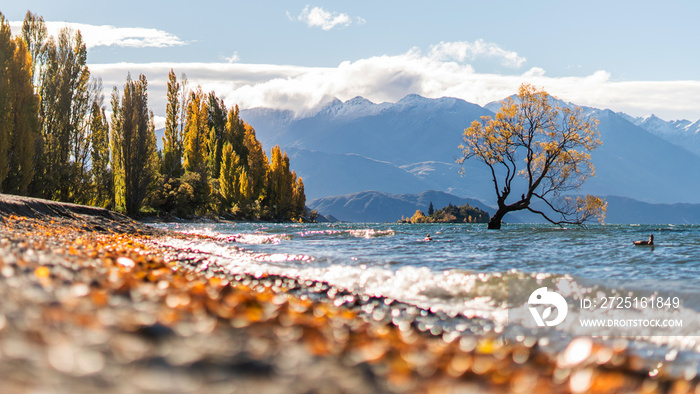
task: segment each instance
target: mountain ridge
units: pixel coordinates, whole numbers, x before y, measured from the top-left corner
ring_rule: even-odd
[[[374,103],[359,96],[344,102],[336,99],[315,113],[295,117],[288,111],[261,109],[241,111],[241,117],[255,127],[259,138],[267,148],[277,145],[294,154],[291,165],[304,179],[309,199],[374,189],[389,193],[419,193],[430,188],[485,201],[493,200],[493,186],[488,168],[478,161],[469,160],[463,165],[464,177],[459,174],[460,166],[454,161],[463,155],[458,147],[462,140],[462,132],[473,120],[495,115],[491,110],[459,99],[448,97],[434,99],[410,94],[395,103]],[[700,172],[700,156],[633,123],[629,116],[590,107],[582,107],[585,115],[596,115],[600,119],[599,130],[604,144],[591,154],[598,175],[588,181],[579,192],[600,195],[618,195],[655,203],[700,203],[700,185],[686,174]],[[486,106],[497,111],[495,102]],[[572,103],[556,102],[560,106]]]
[[[341,220],[351,222],[395,222],[404,217],[411,217],[416,210],[426,213],[431,202],[436,210],[440,209],[450,204],[458,206],[467,203],[472,206],[483,210],[491,215],[495,212],[494,208],[479,200],[464,198],[439,191],[431,190],[416,194],[393,194],[370,190],[343,195],[320,198],[309,202],[308,206],[323,215],[336,217]],[[647,203],[626,197],[612,196],[603,196],[609,206],[605,224],[668,224],[685,225],[700,224],[700,204],[659,204]],[[510,213],[503,219],[508,223],[546,223],[540,216],[524,211]],[[645,212],[645,216],[640,219],[639,212]]]

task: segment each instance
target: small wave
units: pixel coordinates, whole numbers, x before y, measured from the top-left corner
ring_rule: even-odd
[[[351,230],[311,230],[298,233],[297,235],[304,238],[334,236],[346,236],[358,238],[369,238],[391,236],[395,235],[395,230],[358,229],[353,229]]]
[[[278,253],[274,254],[248,252],[233,245],[201,240],[190,242],[178,239],[167,239],[163,241],[157,241],[160,245],[197,254],[233,274],[250,274],[258,272],[280,275],[306,280],[325,282],[343,289],[368,295],[395,299],[427,310],[444,312],[452,316],[461,315],[471,318],[476,317],[487,319],[502,327],[507,323],[508,301],[508,283],[510,279],[553,280],[560,276],[552,274],[531,274],[513,270],[508,272],[478,273],[462,270],[432,271],[426,267],[418,267],[406,266],[395,269],[384,267],[360,265],[332,265],[321,267],[303,264],[314,260],[311,256]]]
[[[259,232],[251,233],[240,233],[230,234],[217,232],[209,228],[204,228],[200,229],[184,229],[175,231],[185,234],[189,234],[203,236],[221,241],[242,243],[245,244],[276,244],[286,240],[291,240],[295,237],[309,238],[316,237],[324,237],[347,236],[357,238],[365,238],[388,237],[393,236],[397,233],[393,230],[360,229],[348,230],[312,230],[291,234],[271,234]]]
[[[283,240],[290,240],[292,237],[286,234],[274,234],[274,235],[259,233],[247,234],[238,234],[234,235],[234,242],[246,244],[275,244],[279,243]]]
[[[292,237],[286,234],[275,234],[253,233],[245,233],[227,234],[214,231],[208,228],[192,230],[178,230],[179,233],[203,236],[209,238],[220,241],[229,242],[233,242],[245,244],[276,244],[281,242],[281,240],[290,240]]]
[[[338,235],[343,234],[343,231],[337,230],[312,230],[308,231],[305,231],[297,234],[300,235],[298,236],[305,237],[324,236],[331,235]]]
[[[378,237],[393,236],[396,234],[394,230],[386,230],[364,229],[359,229],[355,230],[349,230],[347,231],[351,236],[359,238],[371,238]]]

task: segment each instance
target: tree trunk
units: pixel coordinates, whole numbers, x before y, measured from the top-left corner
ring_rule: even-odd
[[[501,229],[501,225],[502,219],[507,212],[507,211],[503,210],[499,208],[495,214],[490,218],[487,229]]]

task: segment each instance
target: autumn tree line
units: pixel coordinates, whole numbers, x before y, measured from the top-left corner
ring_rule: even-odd
[[[64,28],[56,38],[48,35],[43,18],[28,11],[23,23],[21,34],[13,37],[8,22],[0,12],[0,192],[96,206],[133,214],[145,211],[183,216],[227,213],[239,218],[278,220],[298,220],[305,216],[304,181],[290,169],[289,157],[276,145],[268,158],[252,127],[240,118],[238,106],[227,109],[223,101],[212,92],[205,94],[199,86],[191,90],[184,74],[179,81],[172,69],[168,76],[166,118],[162,152],[157,149],[153,112],[148,107],[147,79],[142,75],[135,79],[128,74],[123,89],[113,88],[109,102],[112,113],[108,116],[101,80],[92,78],[86,64],[87,50],[80,32]]]

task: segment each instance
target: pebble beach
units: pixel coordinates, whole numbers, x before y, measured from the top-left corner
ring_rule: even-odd
[[[588,392],[700,393],[698,378],[649,365],[628,352],[625,346],[608,347],[590,338],[576,338],[558,352],[543,350],[536,339],[524,337],[511,341],[497,335],[475,335],[438,332],[422,329],[418,316],[428,318],[431,313],[390,299],[362,296],[324,283],[272,275],[234,275],[204,262],[188,251],[168,249],[153,241],[161,237],[207,237],[159,230],[107,210],[0,194],[0,392],[72,393],[76,392],[261,393],[496,392],[549,393]]]

